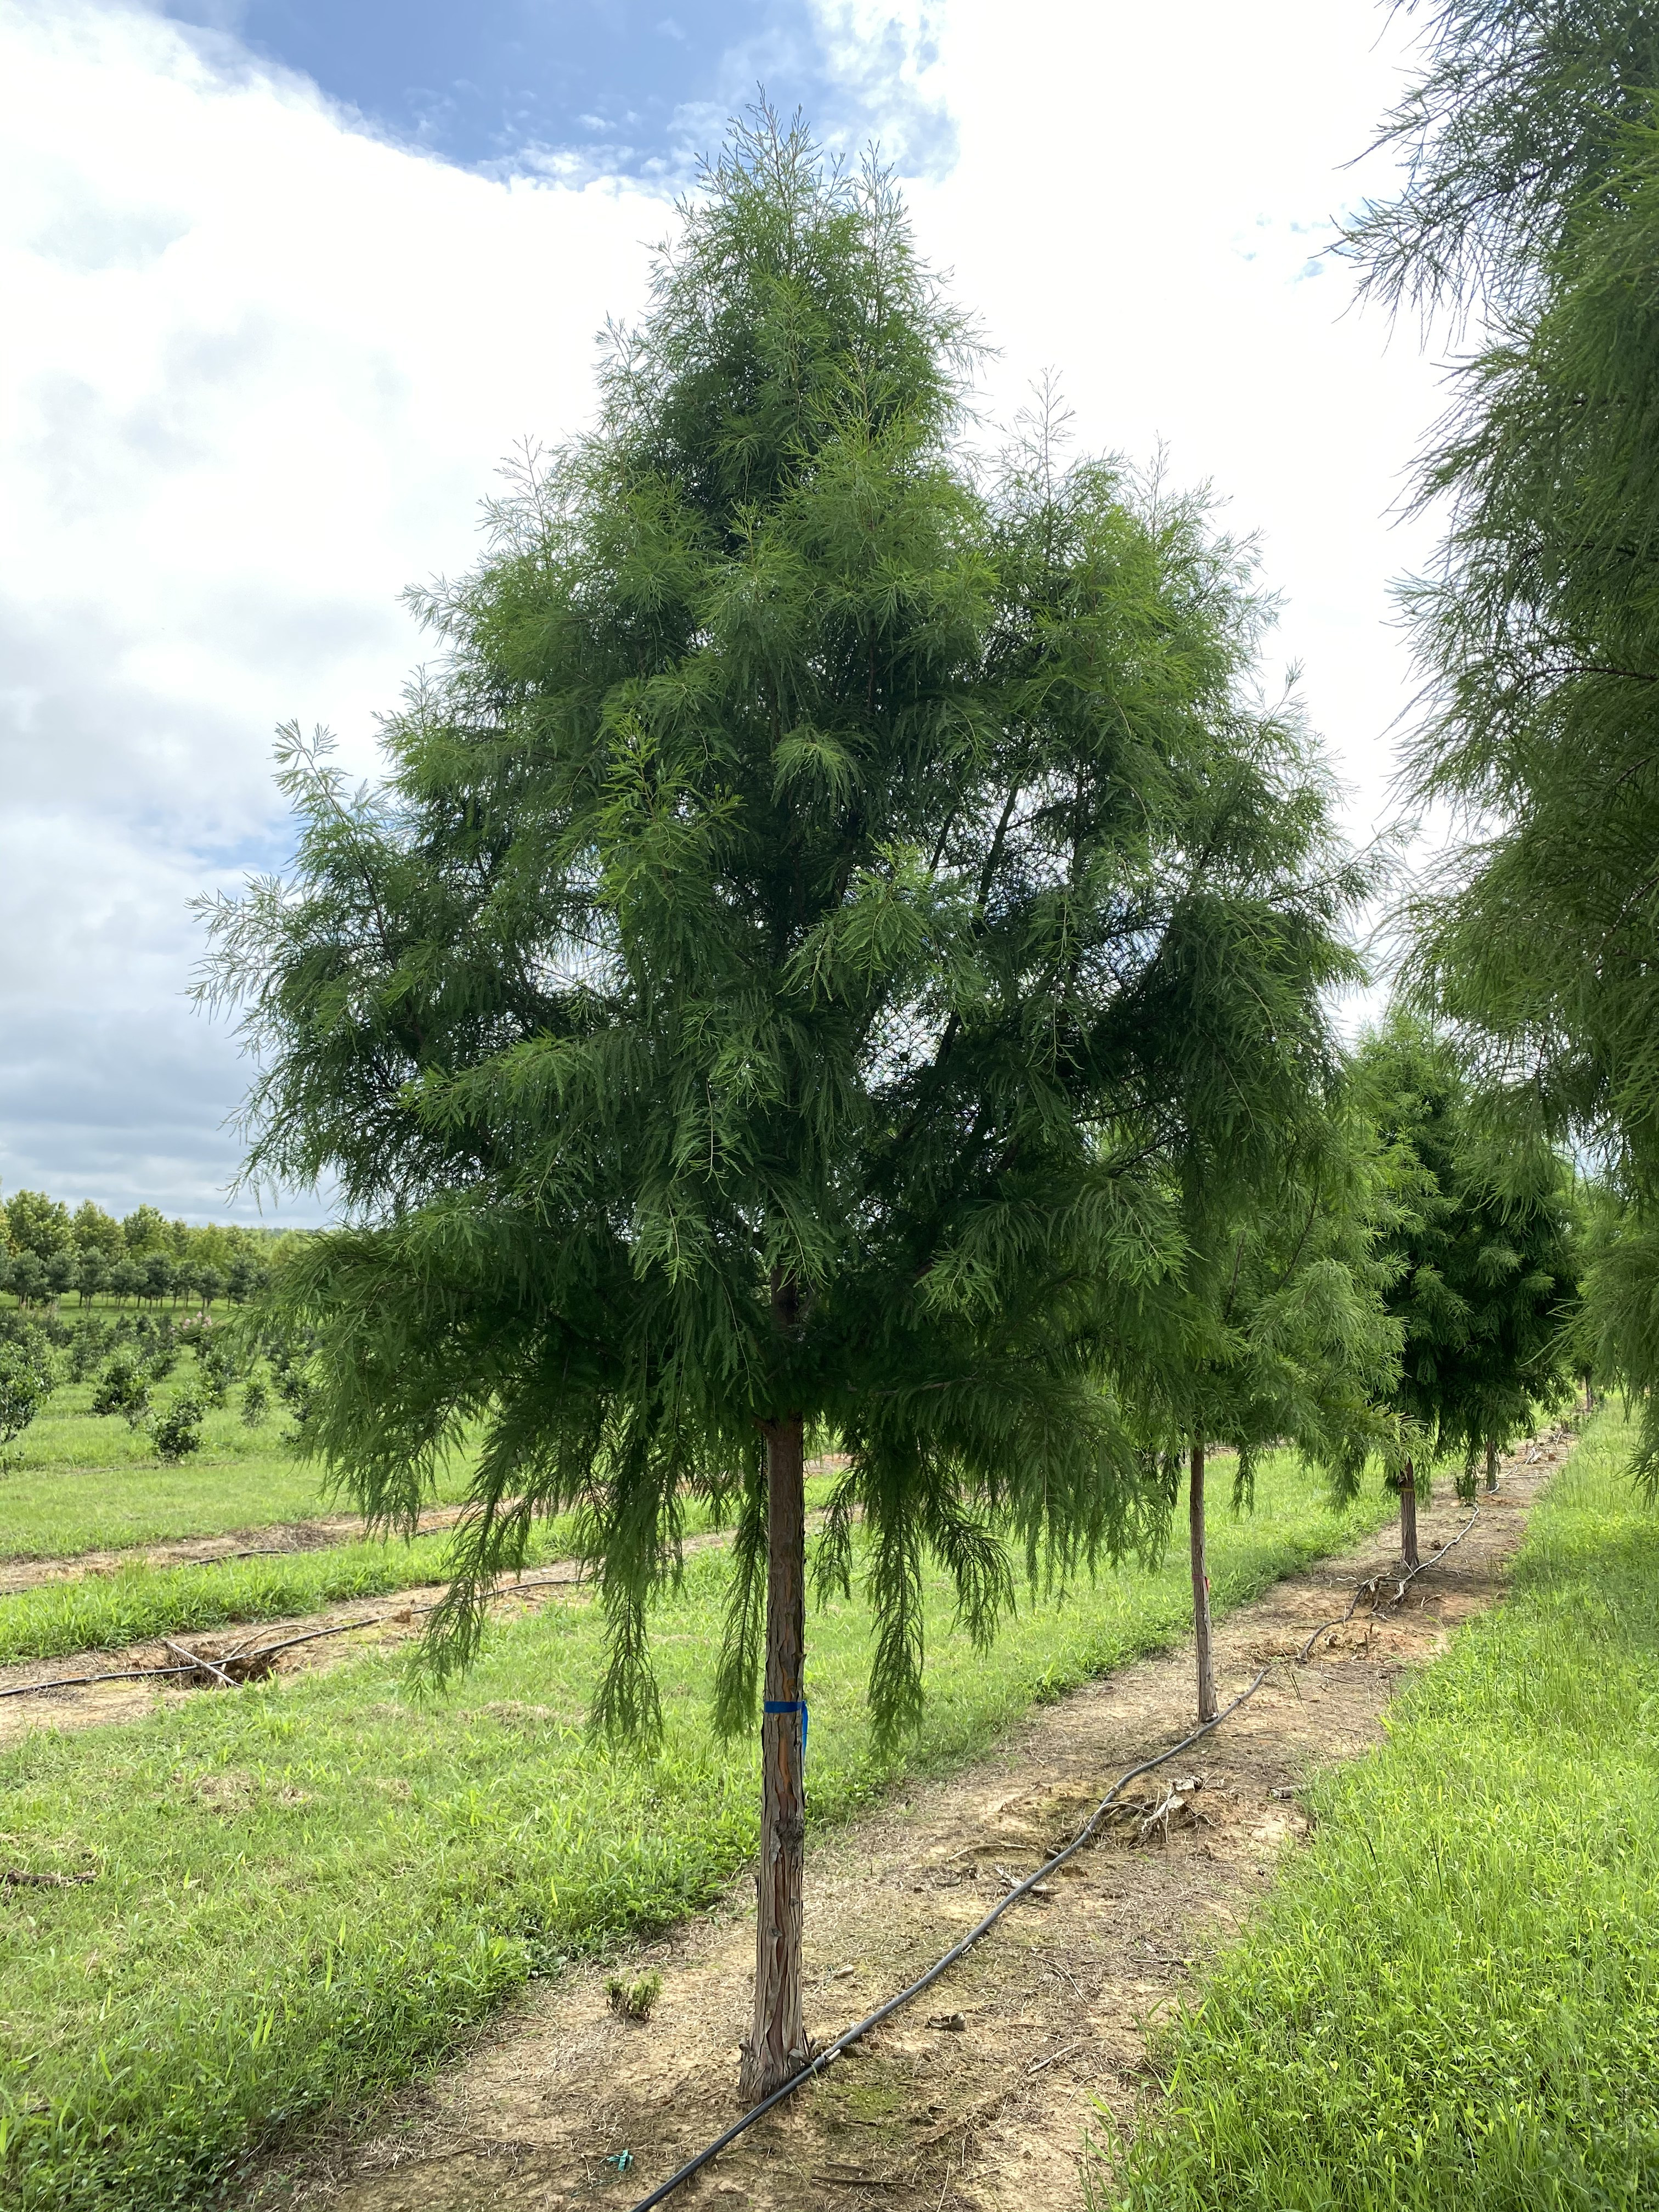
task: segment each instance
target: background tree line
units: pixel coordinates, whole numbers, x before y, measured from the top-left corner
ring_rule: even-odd
[[[143,1204],[119,1220],[88,1200],[75,1210],[38,1192],[21,1189],[0,1205],[0,1291],[9,1291],[22,1307],[51,1305],[73,1291],[82,1304],[97,1296],[152,1305],[193,1303],[210,1307],[222,1297],[240,1304],[256,1296],[268,1284],[271,1270],[301,1232],[262,1231],[237,1224],[198,1225],[165,1218],[155,1207]]]

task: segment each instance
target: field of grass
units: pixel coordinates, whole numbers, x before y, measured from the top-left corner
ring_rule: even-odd
[[[655,1754],[609,1750],[583,1731],[600,1654],[599,1609],[584,1590],[495,1630],[477,1668],[443,1698],[416,1701],[395,1657],[374,1655],[283,1685],[181,1699],[147,1722],[74,1734],[41,1729],[0,1758],[0,1826],[9,1864],[31,1871],[94,1872],[84,1887],[7,1890],[0,1905],[0,2199],[18,2212],[141,2212],[207,2203],[252,2151],[336,2104],[399,2079],[455,2042],[526,1975],[668,1922],[713,1898],[756,1848],[756,1761],[752,1741],[720,1746],[708,1731],[708,1693],[723,1601],[725,1559],[702,1553],[656,1612],[666,1728]],[[863,1700],[870,1624],[862,1603],[832,1604],[809,1626],[810,1814],[815,1824],[842,1818],[901,1771],[951,1766],[985,1747],[1031,1703],[1188,1632],[1186,1564],[1176,1556],[1159,1571],[1104,1577],[1060,1603],[1026,1604],[987,1660],[954,1631],[947,1591],[931,1583],[928,1723],[901,1759],[883,1760],[870,1742]],[[1218,1608],[1239,1603],[1289,1570],[1381,1522],[1384,1500],[1334,1515],[1312,1480],[1282,1459],[1263,1468],[1254,1519],[1213,1515],[1211,1575]]]
[[[202,1450],[173,1467],[158,1462],[151,1437],[118,1418],[93,1416],[89,1409],[94,1385],[61,1384],[9,1453],[0,1477],[0,1559],[46,1559],[232,1532],[349,1510],[349,1503],[325,1493],[318,1469],[298,1460],[283,1438],[293,1424],[281,1406],[254,1430],[245,1427],[234,1406],[210,1414],[204,1422]],[[441,1480],[434,1502],[453,1502],[464,1495],[471,1470],[457,1462]],[[196,1362],[186,1357],[155,1392],[158,1407],[195,1377]]]
[[[119,1646],[156,1637],[293,1617],[326,1605],[442,1583],[448,1577],[450,1533],[439,1529],[409,1540],[362,1540],[276,1556],[164,1567],[134,1565],[74,1582],[49,1583],[0,1598],[0,1664]],[[578,1536],[576,1516],[567,1513],[537,1524],[526,1553],[526,1571],[574,1555]],[[684,1533],[694,1536],[714,1526],[706,1503],[691,1499],[684,1509]],[[835,1477],[811,1477],[805,1488],[809,1510],[826,1504]]]
[[[1255,1922],[1158,2044],[1166,2092],[1115,2175],[1100,2166],[1094,2201],[1129,2212],[1606,2212],[1659,2202],[1659,1515],[1633,1494],[1627,1471],[1632,1433],[1614,1414],[1602,1416],[1534,1512],[1508,1602],[1465,1632],[1397,1707],[1385,1749],[1327,1776],[1312,1793],[1318,1828]]]

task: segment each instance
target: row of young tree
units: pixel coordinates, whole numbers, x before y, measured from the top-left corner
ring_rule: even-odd
[[[1214,1711],[1202,1539],[1206,1454],[1233,1446],[1242,1498],[1270,1444],[1298,1448],[1346,1495],[1374,1468],[1399,1489],[1407,1556],[1421,1488],[1448,1459],[1465,1480],[1565,1388],[1580,1261],[1572,1180],[1547,1134],[1499,1133],[1452,1042],[1403,1012],[1352,1057],[1333,1029],[1332,994],[1360,975],[1350,931],[1373,880],[1340,842],[1322,757],[1292,703],[1261,696],[1262,598],[1250,549],[1217,532],[1201,502],[1066,450],[1049,404],[989,459],[969,444],[976,334],[918,256],[889,179],[825,162],[804,130],[763,113],[736,132],[662,249],[644,321],[612,337],[594,431],[514,471],[474,574],[415,599],[447,656],[387,726],[388,781],[354,792],[317,740],[284,734],[279,777],[300,817],[295,873],[213,904],[204,999],[237,1006],[258,1060],[250,1173],[300,1185],[332,1179],[352,1223],[295,1251],[272,1297],[310,1340],[308,1443],[382,1523],[410,1526],[462,1431],[481,1438],[471,1507],[429,1652],[441,1668],[477,1650],[490,1582],[520,1562],[535,1516],[577,1510],[610,1626],[597,1724],[648,1735],[659,1717],[647,1632],[650,1598],[677,1574],[685,1499],[711,1496],[736,1523],[716,1723],[761,1735],[762,1821],[755,2009],[741,2086],[763,2096],[805,2062],[799,1955],[807,1698],[805,1437],[829,1428],[846,1455],[811,1566],[821,1592],[864,1585],[874,1620],[870,1707],[889,1738],[921,1716],[928,1559],[953,1580],[961,1623],[986,1644],[1029,1578],[1058,1583],[1164,1544],[1186,1476],[1203,1712]]]
[[[21,1437],[62,1383],[94,1385],[88,1409],[94,1416],[119,1418],[132,1430],[148,1431],[161,1460],[180,1461],[201,1448],[205,1415],[228,1407],[235,1389],[241,1421],[250,1429],[260,1427],[271,1413],[274,1393],[296,1423],[284,1441],[294,1442],[308,1411],[306,1342],[259,1326],[254,1316],[240,1326],[216,1326],[207,1313],[194,1313],[179,1324],[171,1314],[121,1313],[114,1320],[78,1316],[73,1324],[51,1311],[40,1316],[15,1310],[0,1311],[0,1451]],[[163,1401],[155,1395],[188,1355],[194,1365]]]
[[[47,1308],[73,1291],[82,1304],[100,1296],[155,1305],[193,1303],[207,1308],[222,1297],[242,1304],[259,1293],[293,1237],[251,1230],[234,1224],[198,1225],[165,1218],[156,1207],[143,1205],[119,1220],[88,1200],[74,1211],[41,1193],[21,1189],[0,1206],[0,1291],[9,1291],[23,1308]]]

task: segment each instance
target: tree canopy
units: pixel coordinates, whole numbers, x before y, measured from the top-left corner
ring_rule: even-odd
[[[764,115],[735,134],[659,253],[643,319],[610,334],[593,433],[516,465],[475,572],[414,599],[448,657],[387,726],[386,781],[353,793],[319,741],[286,733],[280,774],[301,827],[295,873],[216,906],[205,996],[236,1002],[262,1066],[250,1099],[250,1175],[337,1183],[354,1218],[285,1270],[282,1294],[317,1342],[307,1442],[380,1521],[410,1524],[441,1457],[476,1426],[483,1444],[432,1651],[452,1664],[475,1646],[490,1580],[520,1560],[534,1515],[577,1509],[611,1629],[596,1718],[629,1731],[654,1724],[647,1601],[676,1565],[684,1498],[708,1492],[738,1518],[718,1708],[727,1727],[751,1720],[765,1648],[757,2021],[743,2081],[758,2096],[799,2063],[800,1750],[805,1744],[803,1437],[822,1423],[848,1456],[817,1558],[824,1586],[865,1581],[874,1617],[870,1699],[879,1730],[915,1723],[922,1702],[922,1571],[930,1553],[953,1576],[966,1627],[984,1639],[1013,1598],[1017,1565],[1062,1576],[1158,1536],[1170,1504],[1125,1401],[1181,1341],[1185,1191],[1243,1192],[1262,1182],[1333,1080],[1323,991],[1352,969],[1340,929],[1359,882],[1334,837],[1319,757],[1294,713],[1255,696],[1263,604],[1248,551],[1211,530],[1201,503],[1064,450],[1048,409],[990,465],[965,446],[974,333],[921,262],[888,179],[826,163],[805,132]]]
[[[406,1519],[464,1421],[485,1425],[475,1519],[451,1625],[470,1635],[477,1582],[514,1557],[533,1511],[585,1505],[617,1629],[605,1714],[647,1717],[643,1601],[670,1562],[686,1483],[759,1498],[761,1420],[785,1406],[836,1428],[854,1462],[835,1507],[830,1559],[843,1563],[853,1510],[864,1516],[880,1631],[872,1696],[889,1722],[917,1711],[922,1546],[952,1567],[969,1620],[988,1629],[1009,1590],[983,1510],[1066,1561],[1137,1534],[1133,1459],[1094,1375],[1156,1333],[1182,1233],[1172,1164],[1223,1186],[1260,1174],[1328,1066],[1321,990],[1348,968],[1336,927],[1356,884],[1334,845],[1317,759],[1294,718],[1249,696],[1263,611],[1243,550],[1208,532],[1200,507],[1091,459],[1066,464],[1042,424],[986,480],[957,447],[971,334],[917,258],[884,179],[828,168],[802,133],[763,126],[737,137],[660,259],[645,321],[611,338],[595,434],[525,465],[490,512],[491,550],[471,576],[416,599],[452,657],[388,726],[389,780],[354,796],[320,750],[287,738],[282,776],[304,825],[297,876],[218,908],[210,992],[239,999],[264,1067],[252,1094],[251,1171],[302,1181],[332,1173],[361,1218],[290,1270],[291,1295],[323,1332],[324,1389],[312,1435],[378,1515]],[[734,1709],[752,1677],[753,1606],[734,1601]]]
[[[1373,290],[1485,319],[1476,351],[1456,369],[1452,405],[1422,465],[1420,499],[1448,519],[1437,564],[1406,592],[1426,684],[1426,714],[1408,757],[1408,782],[1419,801],[1450,804],[1468,832],[1417,904],[1413,980],[1420,1000],[1455,1027],[1494,1094],[1600,1156],[1616,1186],[1632,1197],[1626,1265],[1597,1270],[1601,1292],[1623,1301],[1602,1332],[1643,1393],[1659,1375],[1658,1303],[1643,1273],[1659,1184],[1659,566],[1654,524],[1659,517],[1659,313],[1650,276],[1659,255],[1659,17],[1638,0],[1458,0],[1431,10],[1424,70],[1386,134],[1411,162],[1402,193],[1364,212],[1348,241]],[[1659,1428],[1652,1428],[1647,1464],[1659,1473]]]
[[[1391,1213],[1379,1255],[1388,1275],[1388,1306],[1402,1333],[1402,1364],[1392,1401],[1402,1424],[1402,1444],[1420,1486],[1439,1460],[1462,1459],[1470,1481],[1478,1453],[1505,1444],[1564,1392],[1578,1285],[1576,1220],[1567,1165],[1549,1146],[1492,1142],[1452,1043],[1401,1011],[1361,1047],[1358,1075],[1391,1161]]]

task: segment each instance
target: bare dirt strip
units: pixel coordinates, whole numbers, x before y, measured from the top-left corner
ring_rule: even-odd
[[[1453,1629],[1499,1597],[1531,1504],[1571,1444],[1565,1431],[1512,1455],[1465,1540],[1374,1620],[1366,1606],[1300,1667],[1295,1656],[1316,1625],[1341,1613],[1359,1583],[1394,1564],[1388,1533],[1285,1582],[1219,1625],[1215,1640],[1224,1703],[1266,1663],[1273,1671],[1253,1700],[1181,1764],[1135,1786],[1145,1814],[1173,1780],[1200,1780],[1189,1820],[1139,1839],[1139,1820],[1122,1821],[1054,1879],[1050,1893],[1017,1908],[962,1965],[685,2186],[675,2204],[821,2212],[880,2202],[955,2212],[1079,2212],[1084,2136],[1103,2109],[1127,2120],[1146,2082],[1145,2030],[1206,1956],[1234,1933],[1307,1826],[1296,1794],[1310,1771],[1376,1743],[1382,1715],[1405,1676],[1441,1651]],[[752,1958],[752,1882],[744,1881],[717,1911],[616,1960],[538,1985],[495,2021],[469,2056],[302,2154],[276,2161],[238,2199],[246,2212],[556,2212],[556,2207],[629,2206],[735,2118],[736,2045],[746,2028]],[[1120,1774],[1190,1729],[1191,1659],[1179,1651],[1129,1668],[1033,1713],[989,1757],[950,1779],[915,1787],[810,1844],[805,1931],[810,2031],[826,2042],[921,1972],[1073,1832]],[[649,2024],[629,2025],[608,2008],[606,1976],[653,1969],[664,1979]],[[1425,1558],[1468,1520],[1448,1488],[1422,1522]]]

